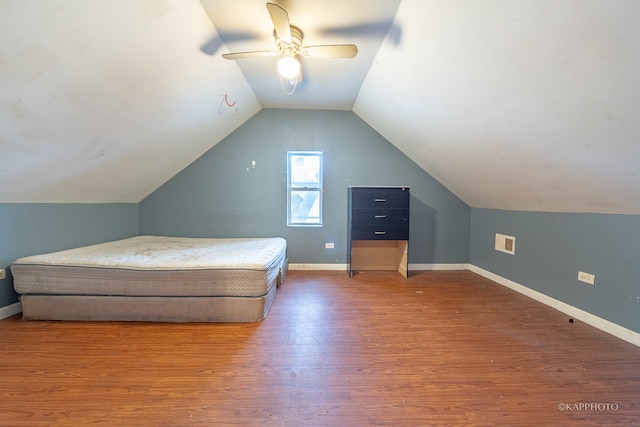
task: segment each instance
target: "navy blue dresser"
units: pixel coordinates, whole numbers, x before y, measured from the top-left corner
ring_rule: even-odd
[[[386,187],[352,186],[349,188],[348,237],[348,265],[349,275],[353,276],[354,272],[360,270],[397,270],[407,278],[408,270],[409,212],[410,190],[409,186],[401,187]]]

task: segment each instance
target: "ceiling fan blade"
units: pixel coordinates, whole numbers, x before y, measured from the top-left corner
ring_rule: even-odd
[[[200,50],[204,53],[211,56],[215,55],[220,48],[225,44],[231,43],[239,41],[243,41],[257,39],[258,37],[256,34],[247,32],[223,32],[225,33],[220,33],[210,38],[202,45],[201,44]]]
[[[200,50],[204,53],[211,56],[214,55],[223,44],[223,42],[221,38],[217,36],[211,38],[204,44],[200,47]]]
[[[378,21],[376,22],[366,23],[340,27],[327,27],[319,29],[319,33],[328,35],[344,37],[355,37],[370,36],[377,37],[385,34],[395,45],[399,45],[402,34],[402,28],[391,21]]]
[[[222,54],[222,57],[226,59],[231,59],[233,60],[238,59],[258,57],[272,57],[280,55],[280,52],[276,51],[249,51],[247,52],[239,52]]]
[[[286,10],[279,6],[273,3],[266,3],[267,8],[274,26],[275,33],[280,39],[287,43],[292,43],[290,25],[288,14]]]
[[[356,46],[352,44],[343,44],[341,45],[328,45],[306,46],[302,47],[301,54],[308,57],[340,58],[352,58],[356,56],[358,52],[358,50]]]

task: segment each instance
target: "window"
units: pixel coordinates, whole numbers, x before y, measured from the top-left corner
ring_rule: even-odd
[[[301,152],[291,151],[287,153],[287,201],[288,206],[287,223],[290,226],[322,226],[322,152]]]

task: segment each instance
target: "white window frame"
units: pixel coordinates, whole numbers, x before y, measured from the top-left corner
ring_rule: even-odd
[[[287,226],[317,227],[323,226],[323,152],[313,151],[287,151]],[[292,160],[299,158],[312,157],[318,158],[317,186],[303,186],[303,183],[294,181]],[[318,214],[317,218],[310,219],[305,216],[304,221],[292,214],[293,208],[295,207],[292,201],[295,195],[299,196],[301,192],[313,192],[317,193],[317,197],[314,198],[309,209],[317,204]],[[302,197],[303,200],[307,198]]]

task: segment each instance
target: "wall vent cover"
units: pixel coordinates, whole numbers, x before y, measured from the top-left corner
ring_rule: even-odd
[[[496,233],[495,238],[495,249],[499,251],[513,255],[515,254],[515,237]]]

